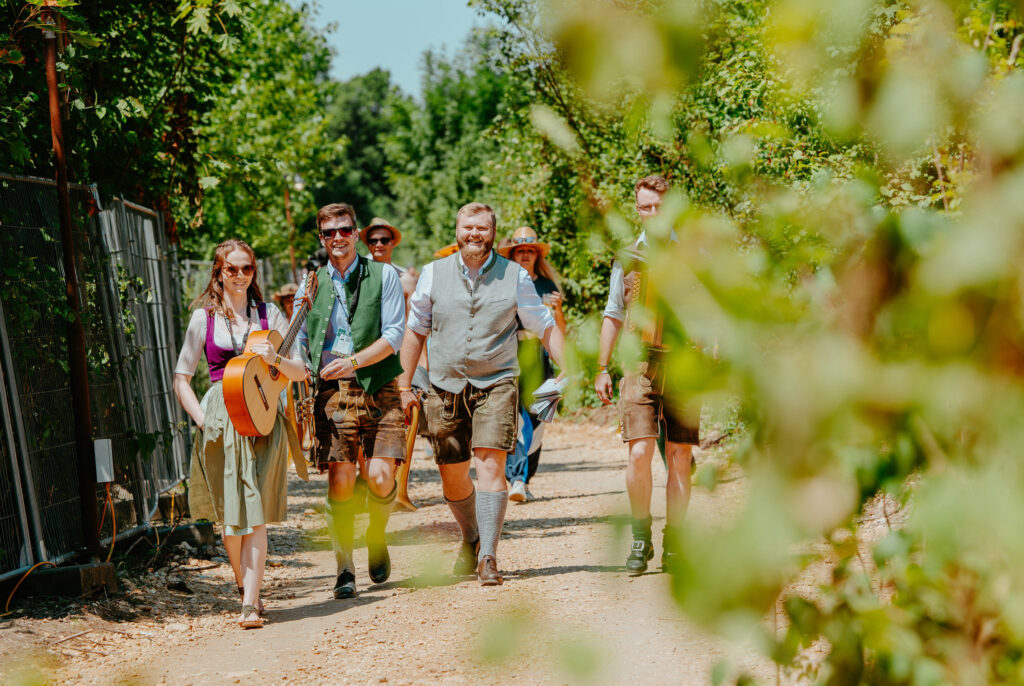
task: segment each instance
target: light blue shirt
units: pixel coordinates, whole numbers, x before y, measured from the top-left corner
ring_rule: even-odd
[[[381,298],[381,334],[396,354],[400,351],[404,331],[405,305],[404,297],[397,269],[388,265],[383,270],[383,278]],[[341,274],[331,263],[326,266],[332,282],[319,284],[319,288],[333,288],[339,297],[345,301],[345,306],[341,307],[338,298],[335,298],[321,356],[320,369],[338,357],[332,353],[337,331],[350,331],[346,297],[344,286],[348,279],[355,271],[358,264],[358,258]],[[308,334],[306,322],[303,322],[297,337],[297,342],[307,361],[309,356]],[[295,296],[296,305],[304,295],[305,283],[299,286]]]
[[[624,280],[625,275],[623,265],[616,259],[612,268],[609,291],[606,307],[603,312],[603,317],[617,320],[621,322],[625,320],[626,314],[625,289]],[[634,244],[635,248],[645,248],[647,244],[646,231],[642,231]],[[670,242],[674,243],[679,240],[673,229],[670,235]]]

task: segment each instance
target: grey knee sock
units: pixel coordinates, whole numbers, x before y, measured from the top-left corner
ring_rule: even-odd
[[[475,489],[467,498],[456,501],[445,499],[461,529],[463,541],[473,543],[479,539],[479,535],[477,519],[477,507],[476,492]]]
[[[487,555],[495,556],[497,543],[500,536],[508,500],[507,490],[494,492],[480,491],[477,496],[477,517],[480,534],[480,549],[479,554],[481,558]]]
[[[374,538],[380,540],[384,538],[385,530],[394,501],[397,494],[397,485],[394,485],[390,493],[382,497],[376,495],[371,491],[367,489],[367,508],[369,516],[369,524],[367,532],[367,539]]]
[[[337,574],[344,569],[354,571],[354,565],[352,559],[354,532],[354,521],[356,504],[353,498],[344,501],[331,499],[329,495],[327,499],[328,507],[328,528],[337,563]]]

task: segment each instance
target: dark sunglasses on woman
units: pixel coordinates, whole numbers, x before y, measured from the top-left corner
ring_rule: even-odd
[[[238,277],[239,273],[247,277],[254,275],[255,269],[253,265],[246,265],[239,267],[234,265],[226,264],[222,268],[223,273],[230,278]]]
[[[376,245],[387,246],[392,242],[392,238],[388,237],[380,237],[378,238],[372,238],[367,241],[368,245]]]

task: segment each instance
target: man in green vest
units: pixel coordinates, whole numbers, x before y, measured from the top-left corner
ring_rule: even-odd
[[[296,339],[307,357],[317,383],[314,415],[316,442],[312,458],[321,472],[329,472],[327,501],[330,530],[337,563],[334,597],[340,599],[354,597],[356,589],[352,556],[354,520],[357,498],[353,498],[360,451],[366,457],[363,478],[366,482],[369,525],[366,536],[371,581],[378,584],[388,579],[391,568],[384,532],[396,493],[395,468],[404,460],[405,424],[395,379],[402,371],[398,356],[403,338],[405,311],[402,289],[396,269],[356,254],[358,238],[354,208],[341,202],[322,206],[317,215],[318,237],[328,256],[328,266],[318,269],[318,288],[310,311]],[[301,286],[294,301],[300,303],[305,293]]]

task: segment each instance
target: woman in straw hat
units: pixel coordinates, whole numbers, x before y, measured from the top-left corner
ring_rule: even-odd
[[[551,245],[539,241],[535,231],[528,227],[519,227],[509,239],[503,240],[498,249],[499,254],[517,263],[528,272],[540,297],[552,310],[557,325],[564,335],[566,327],[562,306],[563,298],[558,274],[546,259]],[[506,463],[506,476],[511,484],[508,498],[513,502],[523,502],[534,499],[527,485],[538,468],[544,424],[521,404],[520,411],[523,421],[522,432],[514,453],[510,453]],[[539,340],[520,326],[519,336],[520,400],[524,405],[544,381],[555,376],[550,360]]]

